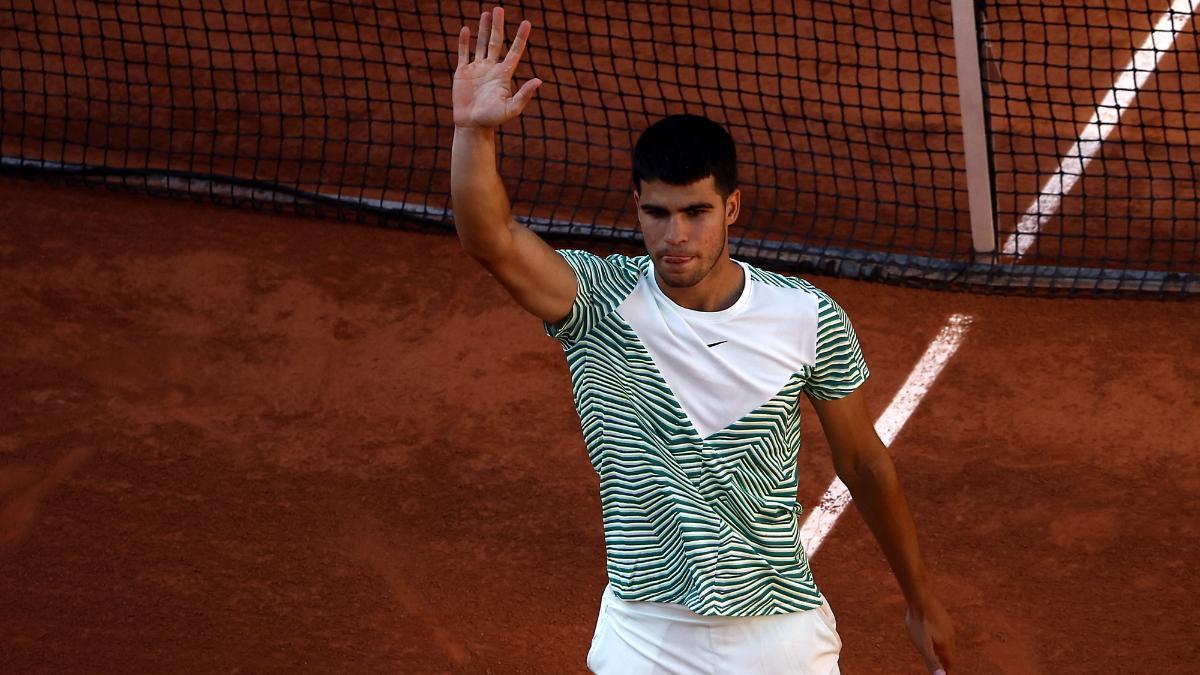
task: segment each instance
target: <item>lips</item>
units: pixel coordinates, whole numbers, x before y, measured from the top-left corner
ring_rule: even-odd
[[[680,265],[685,264],[693,259],[695,256],[669,256],[665,255],[660,258],[665,264],[674,265]]]

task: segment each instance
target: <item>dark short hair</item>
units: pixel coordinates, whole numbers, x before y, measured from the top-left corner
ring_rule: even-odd
[[[717,191],[723,196],[729,196],[737,186],[735,145],[731,135],[723,126],[705,117],[689,114],[678,114],[663,118],[646,129],[636,143],[633,155],[633,181],[635,189],[640,190],[643,181],[660,181],[674,185],[686,185],[713,175]]]

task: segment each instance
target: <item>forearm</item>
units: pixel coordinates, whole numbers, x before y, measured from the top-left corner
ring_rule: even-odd
[[[873,462],[863,465],[842,478],[850,491],[857,508],[878,542],[909,604],[921,608],[932,594],[917,541],[916,529],[904,496],[893,464],[886,452],[881,452]]]
[[[510,227],[512,222],[510,202],[497,167],[495,129],[481,127],[456,127],[452,147],[451,180],[451,194],[455,225],[464,250],[476,258],[487,259],[500,255],[511,245],[512,235]]]

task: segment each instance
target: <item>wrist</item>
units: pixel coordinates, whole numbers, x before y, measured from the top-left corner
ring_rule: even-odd
[[[923,616],[936,606],[940,606],[940,602],[934,593],[931,588],[922,588],[906,600],[909,608],[913,614],[919,617]]]
[[[454,128],[455,135],[474,136],[482,136],[489,137],[494,136],[496,130],[494,127],[490,127],[472,124],[463,124],[455,123]]]

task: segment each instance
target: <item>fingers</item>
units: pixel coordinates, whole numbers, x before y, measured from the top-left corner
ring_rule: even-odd
[[[491,29],[492,17],[491,12],[485,12],[481,15],[477,40],[474,62],[482,61],[486,57],[488,38]]]
[[[504,25],[504,12],[502,7],[495,7],[492,11],[481,14],[475,50],[474,62],[489,60],[499,60],[505,42]],[[525,50],[531,30],[531,23],[526,19],[519,26],[513,41],[504,59],[504,64],[513,69],[519,62]],[[459,44],[459,66],[464,65],[468,56],[467,47],[470,37],[469,29],[465,27],[460,33]]]
[[[954,656],[954,624],[942,609],[939,625],[931,636],[932,646],[939,664],[939,669],[943,670],[942,675],[953,666]]]
[[[933,641],[929,633],[929,625],[923,620],[917,620],[913,615],[911,608],[907,608],[905,619],[910,638],[924,661],[928,673],[935,674],[940,668]]]
[[[945,675],[945,671],[952,667],[954,658],[952,643],[948,641],[934,641],[933,646],[939,662],[939,669],[942,670],[942,675]]]
[[[504,36],[504,29],[503,25],[504,17],[503,10],[500,6],[493,9],[492,20],[492,25],[490,39],[487,52],[487,58],[493,60],[498,60],[503,46]]]
[[[952,641],[942,636],[935,637],[930,636],[925,638],[925,648],[921,650],[926,662],[927,668],[932,675],[945,675],[952,666],[953,662],[953,652]]]
[[[470,31],[469,27],[465,26],[460,30],[458,42],[458,57],[456,70],[464,67],[467,63],[469,59],[469,47]]]
[[[919,649],[925,661],[927,669],[930,673],[934,673],[941,668],[934,650],[932,642],[927,636],[923,646]]]
[[[514,69],[519,62],[526,46],[528,37],[531,31],[531,24],[527,19],[520,24],[508,53],[505,58],[505,65]]]

